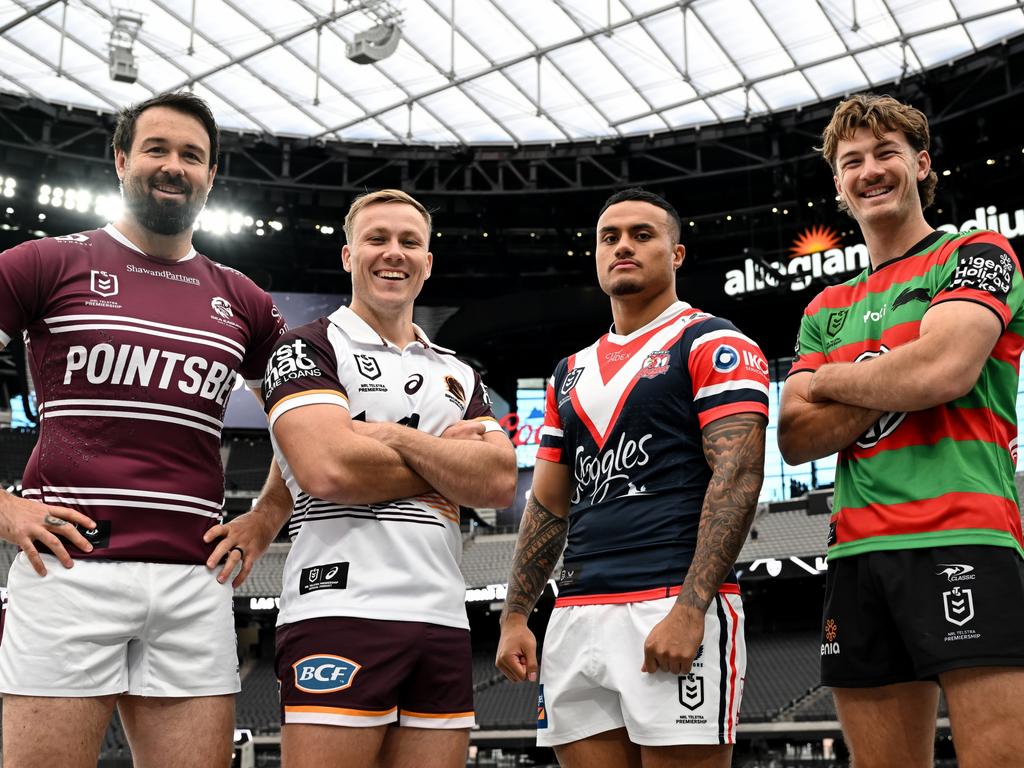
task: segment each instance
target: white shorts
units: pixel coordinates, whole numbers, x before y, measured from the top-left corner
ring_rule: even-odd
[[[22,552],[13,561],[8,580],[8,603],[0,648],[0,693],[55,697],[89,697],[123,693],[159,697],[187,697],[230,694],[240,691],[230,583],[220,584],[204,565],[76,560],[73,569],[65,569],[54,556],[43,555],[48,575],[40,578]]]
[[[632,742],[646,746],[734,744],[746,665],[746,652],[743,629],[744,615],[739,594],[719,593],[706,614],[704,641],[688,675],[679,676],[666,672],[642,673],[645,637],[673,606],[676,597],[629,603],[573,606],[554,608],[547,627],[541,664],[537,746],[555,746],[583,739],[609,730],[625,727]]]

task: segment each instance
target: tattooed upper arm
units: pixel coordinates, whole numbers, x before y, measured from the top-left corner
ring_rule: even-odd
[[[740,553],[752,520],[763,478],[766,418],[757,414],[745,413],[724,417],[709,424],[702,432],[704,452],[712,471],[701,514],[696,550],[678,598],[680,602],[705,611]]]

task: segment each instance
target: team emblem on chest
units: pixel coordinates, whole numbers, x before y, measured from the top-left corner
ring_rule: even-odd
[[[108,297],[117,295],[119,290],[118,281],[118,277],[101,270],[91,270],[90,287],[91,291],[103,297]]]
[[[649,379],[668,372],[670,359],[670,352],[667,350],[658,350],[647,355],[638,373],[638,376]]]
[[[371,380],[375,380],[381,376],[381,371],[378,362],[373,356],[365,354],[355,354],[354,357],[359,372],[365,377]]]

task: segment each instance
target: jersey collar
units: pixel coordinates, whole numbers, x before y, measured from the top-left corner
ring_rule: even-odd
[[[118,242],[127,247],[148,258],[152,258],[136,245],[132,242],[110,222],[103,227],[103,231]],[[195,248],[191,246],[187,255],[173,263],[179,264],[192,259],[197,255]]]
[[[347,306],[341,306],[327,318],[353,340],[359,343],[369,345],[381,345],[399,349],[396,345],[383,337],[360,317]],[[454,354],[453,351],[432,343],[420,327],[413,322],[413,327],[416,338],[416,342],[427,348],[443,353]]]
[[[660,315],[649,322],[649,323],[627,335],[622,335],[615,333],[615,328],[614,321],[611,325],[607,337],[609,341],[618,344],[623,344],[638,336],[643,334],[677,314],[681,312],[693,308],[686,302],[677,300],[663,311]]]

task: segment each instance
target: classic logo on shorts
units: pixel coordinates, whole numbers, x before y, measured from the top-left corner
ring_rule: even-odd
[[[317,654],[302,658],[292,665],[295,675],[295,684],[297,689],[307,693],[320,694],[331,693],[347,689],[352,685],[356,673],[361,669],[361,665],[347,658],[329,654]]]
[[[736,349],[727,344],[721,344],[716,349],[713,355],[713,365],[716,370],[722,373],[726,373],[730,372],[736,368],[740,361],[740,356]]]
[[[963,626],[975,617],[972,590],[955,587],[951,590],[943,593],[943,604],[946,621],[956,626]]]
[[[354,356],[359,372],[365,377],[371,380],[375,380],[381,376],[381,371],[378,363],[375,358],[370,355],[365,355],[356,354]]]
[[[691,711],[698,709],[704,703],[705,693],[705,689],[703,676],[690,673],[685,676],[680,676],[678,679],[680,704]]]
[[[103,297],[108,297],[116,295],[119,289],[118,282],[118,277],[101,270],[91,270],[90,285],[90,290],[95,293]]]
[[[670,354],[668,350],[658,350],[647,355],[638,374],[639,376],[650,379],[668,372],[669,368]]]
[[[964,564],[938,564],[942,569],[935,575],[945,575],[949,583],[970,580],[975,580],[976,576],[973,572],[975,567]]]

